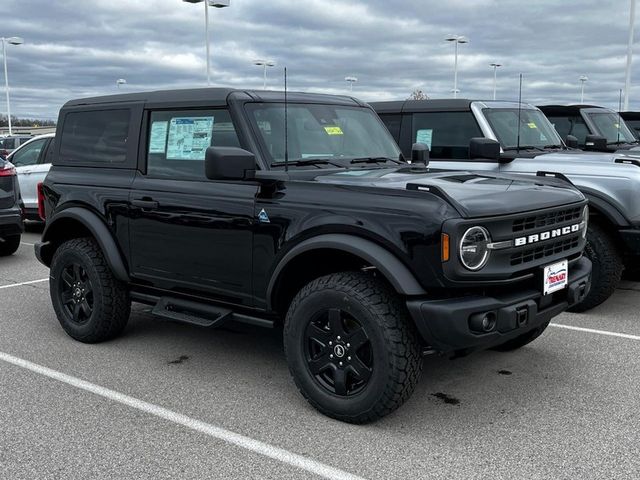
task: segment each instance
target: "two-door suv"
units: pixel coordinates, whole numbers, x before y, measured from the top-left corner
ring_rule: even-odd
[[[50,171],[38,193],[47,224],[35,254],[50,270],[50,295],[59,321],[69,335],[82,342],[100,342],[120,334],[128,321],[131,301],[150,304],[158,317],[212,328],[233,320],[268,326],[282,324],[286,357],[297,387],[313,406],[331,417],[358,423],[374,420],[394,410],[410,396],[418,380],[424,352],[462,355],[481,348],[516,349],[540,335],[553,317],[581,300],[589,289],[591,262],[581,255],[585,244],[587,210],[585,197],[567,182],[556,179],[438,171],[405,162],[396,143],[372,108],[352,98],[309,94],[217,89],[199,89],[128,94],[71,101],[61,109]],[[419,162],[424,152],[417,145],[414,161]]]
[[[19,248],[21,236],[23,229],[22,206],[18,181],[15,167],[9,162],[0,157],[0,257],[11,255]]]

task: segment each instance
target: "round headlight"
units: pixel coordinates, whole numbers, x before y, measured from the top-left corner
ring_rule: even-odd
[[[582,233],[582,238],[586,238],[587,234],[589,218],[589,209],[588,205],[585,205],[585,206],[582,213],[582,218],[584,223],[584,227]]]
[[[487,245],[490,241],[489,233],[484,227],[476,226],[467,230],[463,236],[460,245],[460,259],[465,268],[474,271],[478,270],[485,266],[489,258],[490,253]]]

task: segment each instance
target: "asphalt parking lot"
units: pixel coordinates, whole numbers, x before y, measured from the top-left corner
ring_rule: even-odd
[[[607,303],[586,314],[562,314],[539,340],[514,353],[484,352],[460,359],[427,358],[421,383],[412,398],[399,411],[376,423],[364,426],[347,425],[320,415],[301,398],[290,378],[284,358],[280,331],[238,325],[220,330],[207,330],[155,320],[144,306],[135,305],[126,333],[115,341],[90,346],[73,341],[61,330],[50,304],[46,269],[35,260],[32,245],[40,235],[35,231],[25,234],[18,254],[0,260],[0,479],[172,478],[398,478],[469,479],[473,478],[630,479],[640,478],[640,389],[637,382],[640,377],[640,282],[628,280]]]

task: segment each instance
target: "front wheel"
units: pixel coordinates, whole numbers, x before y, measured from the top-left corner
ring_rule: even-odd
[[[94,343],[104,341],[115,337],[122,332],[128,321],[131,303],[126,286],[114,277],[100,248],[94,240],[89,238],[78,238],[63,243],[56,251],[52,259],[50,275],[50,293],[54,309],[61,325],[68,335],[77,340],[86,343]]]
[[[319,411],[333,418],[352,423],[366,423],[380,418],[392,412],[407,400],[417,385],[422,367],[421,349],[417,334],[404,305],[393,291],[379,280],[360,272],[349,272],[329,275],[316,279],[304,287],[292,301],[285,321],[284,334],[285,351],[290,371],[301,393]]]
[[[597,223],[591,223],[588,228],[585,254],[592,262],[591,289],[582,302],[570,308],[569,311],[578,313],[587,311],[601,304],[611,296],[619,285],[624,267],[622,258],[615,241],[609,233]]]
[[[20,235],[14,235],[1,238],[0,236],[0,256],[7,256],[11,255],[16,252],[19,247],[20,243],[21,237]]]

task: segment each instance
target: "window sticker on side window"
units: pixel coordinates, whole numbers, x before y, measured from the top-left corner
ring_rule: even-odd
[[[149,153],[165,153],[167,137],[168,121],[154,121],[151,127],[149,143]]]
[[[431,129],[419,129],[416,134],[416,143],[422,143],[428,146],[429,149],[431,149],[432,140],[432,136],[433,130]]]
[[[212,131],[214,120],[214,116],[208,117],[175,117],[170,120],[169,128],[166,158],[172,160],[204,160],[206,150],[211,144]]]

